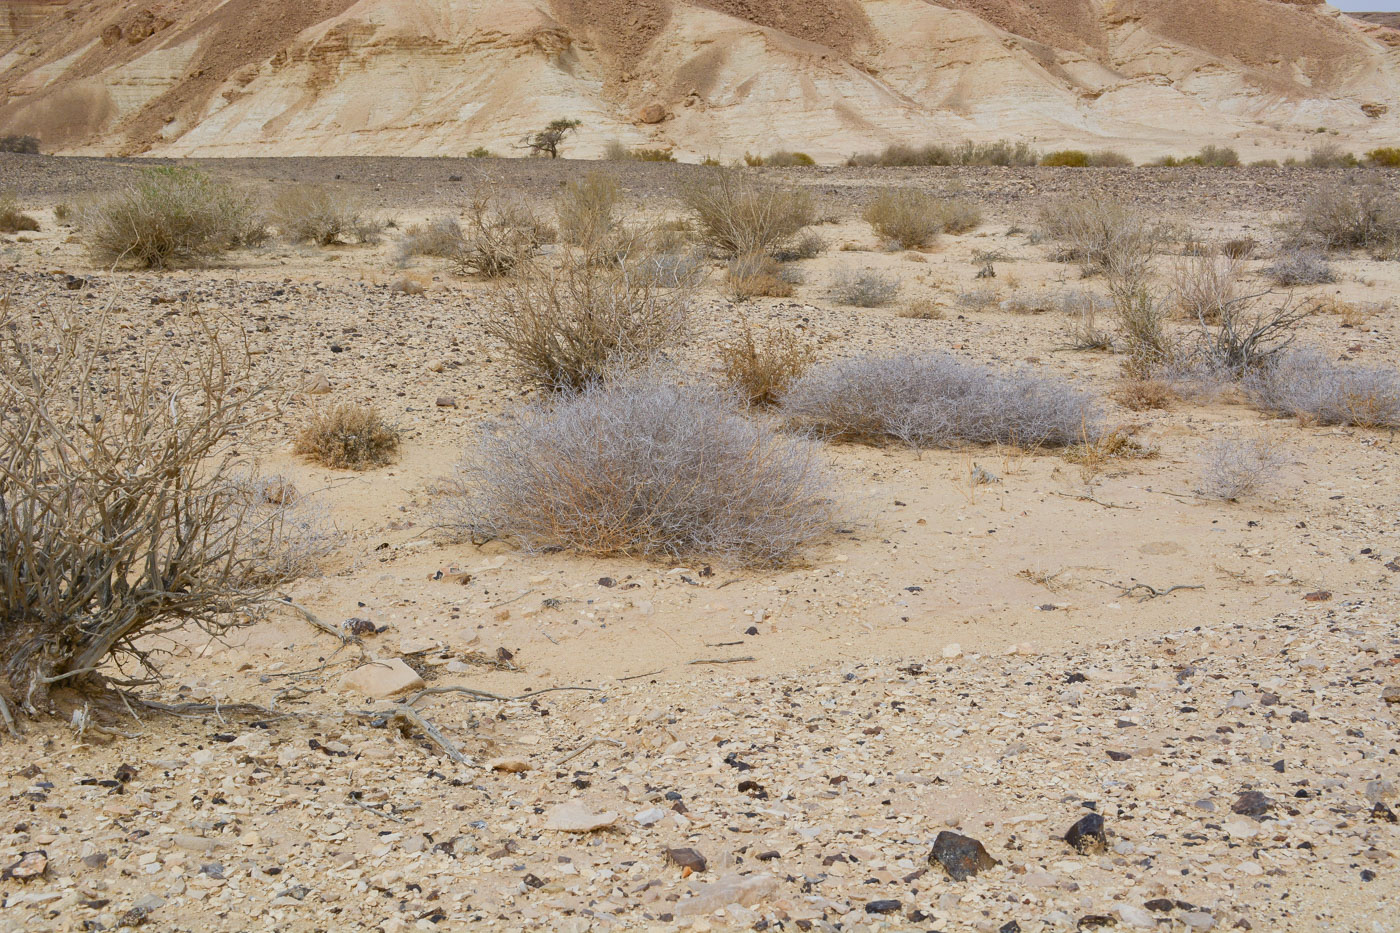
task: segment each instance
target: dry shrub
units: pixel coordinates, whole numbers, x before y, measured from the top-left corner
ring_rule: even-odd
[[[1185,258],[1175,266],[1173,277],[1173,288],[1179,309],[1191,320],[1213,323],[1219,320],[1224,309],[1240,300],[1244,295],[1244,268],[1240,261],[1228,256],[1199,255]]]
[[[54,207],[54,215],[56,220],[61,223],[66,223],[74,219],[76,215],[72,206],[65,202],[61,202]]]
[[[616,214],[621,198],[619,185],[612,176],[596,171],[567,184],[556,201],[556,213],[560,239],[565,243],[585,248],[596,248],[610,236],[617,224]]]
[[[367,214],[351,194],[326,186],[314,185],[295,185],[279,191],[272,201],[271,222],[284,237],[293,242],[308,242],[322,246],[353,243],[368,244],[377,243],[385,225],[383,221]]]
[[[1204,450],[1199,459],[1198,469],[1200,478],[1199,495],[1233,502],[1262,490],[1275,480],[1285,461],[1282,455],[1272,443],[1263,439],[1228,439],[1215,441]]]
[[[919,320],[940,320],[944,318],[944,310],[933,299],[925,297],[912,299],[899,313],[900,317]]]
[[[838,273],[833,289],[833,295],[839,303],[857,307],[868,308],[879,307],[889,304],[897,295],[901,286],[901,282],[898,276],[885,274],[871,270],[863,270],[856,272],[847,270]]]
[[[519,265],[532,257],[551,237],[552,232],[526,204],[515,200],[496,207],[488,195],[477,195],[468,207],[462,245],[456,260],[463,272],[489,278],[498,278],[508,275]]]
[[[864,218],[883,239],[893,241],[906,249],[921,248],[932,242],[943,229],[935,198],[928,194],[914,189],[891,189],[883,192],[865,209]]]
[[[1126,460],[1149,459],[1157,457],[1159,452],[1156,448],[1145,445],[1134,437],[1131,430],[1114,429],[1102,433],[1094,439],[1083,438],[1080,443],[1064,447],[1061,454],[1066,461],[1080,465],[1088,476],[1096,475],[1110,460]]]
[[[1156,293],[1146,280],[1134,274],[1119,274],[1110,270],[1110,293],[1119,339],[1119,348],[1123,354],[1122,370],[1129,379],[1148,379],[1171,361],[1176,352],[1167,330],[1170,304]]]
[[[346,402],[316,411],[297,437],[295,452],[325,466],[337,469],[364,470],[392,463],[396,456],[401,442],[400,430],[384,420],[378,411],[370,406]]]
[[[1168,381],[1161,379],[1138,379],[1127,381],[1120,385],[1113,395],[1114,400],[1128,409],[1137,412],[1158,409],[1166,409],[1179,397],[1175,387]]]
[[[1331,283],[1335,280],[1330,266],[1325,256],[1316,250],[1298,249],[1291,249],[1279,255],[1275,262],[1263,272],[1273,283],[1282,287],[1292,287]]]
[[[1220,305],[1214,323],[1200,319],[1193,353],[1207,368],[1237,378],[1268,363],[1271,359],[1287,350],[1294,342],[1298,326],[1315,312],[1315,303],[1296,300],[1289,295],[1272,302],[1268,293],[1243,294]]]
[[[1090,152],[1079,150],[1061,150],[1045,154],[1040,161],[1039,165],[1051,167],[1087,167],[1108,168],[1131,167],[1135,164],[1128,156],[1113,150],[1101,150]]]
[[[727,255],[744,255],[769,252],[781,246],[813,221],[814,209],[811,195],[804,191],[766,185],[734,171],[717,170],[683,186],[679,193],[681,201],[694,216],[699,238],[706,245]]]
[[[1358,185],[1331,185],[1318,191],[1305,201],[1296,219],[1298,238],[1303,244],[1312,243],[1326,250],[1366,249],[1383,256],[1393,255],[1400,246],[1400,197],[1383,184]]]
[[[1366,156],[1368,164],[1376,167],[1391,168],[1400,167],[1400,148],[1394,147],[1381,147],[1368,152]]]
[[[192,169],[163,167],[144,170],[114,194],[91,205],[80,219],[85,243],[94,260],[102,264],[122,264],[145,268],[171,268],[193,264],[262,238],[264,228],[260,219],[256,218],[247,199],[228,186]]]
[[[794,292],[793,276],[770,257],[759,254],[737,257],[729,262],[727,281],[731,295],[737,300],[744,300],[755,297],[791,297]]]
[[[1161,248],[1169,235],[1166,228],[1147,219],[1142,211],[1108,199],[1080,199],[1065,197],[1047,203],[1040,211],[1040,226],[1045,235],[1062,243],[1064,248],[1055,256],[1059,261],[1080,263],[1086,275],[1105,271],[1110,267],[1145,266]]]
[[[1313,148],[1303,163],[1305,167],[1315,169],[1351,168],[1361,164],[1356,156],[1342,149],[1337,143],[1327,142]]]
[[[651,375],[592,384],[576,395],[563,396],[553,407],[537,404],[506,423],[487,428],[476,449],[464,460],[444,508],[445,525],[473,538],[503,537],[529,550],[559,548],[595,555],[630,555],[656,558],[711,557],[768,566],[785,563],[833,529],[836,518],[832,485],[815,444],[782,433],[766,421],[748,420],[733,409],[732,400],[713,388],[683,388]]]
[[[1251,258],[1259,247],[1259,243],[1254,238],[1246,236],[1228,240],[1221,244],[1220,251],[1224,256],[1234,260],[1245,260]]]
[[[795,152],[784,150],[779,150],[761,159],[761,164],[768,167],[810,167],[818,164],[811,156],[802,152]]]
[[[968,140],[953,146],[934,144],[917,147],[904,144],[890,144],[881,153],[854,155],[848,160],[847,165],[892,167],[901,166],[940,166],[963,165],[994,166],[1035,166],[1039,161],[1039,153],[1026,142],[1003,140],[981,143]]]
[[[659,349],[681,336],[699,273],[673,267],[674,285],[666,284],[647,253],[621,255],[612,263],[595,263],[583,254],[565,253],[556,269],[533,264],[522,269],[504,288],[484,327],[487,334],[499,341],[527,379],[550,390],[579,390],[616,370],[634,367],[650,360]]]
[[[21,211],[16,196],[10,192],[0,193],[0,233],[14,233],[24,231],[38,231],[40,226],[36,218]]]
[[[961,444],[1003,443],[1028,448],[1063,446],[1097,439],[1102,432],[1098,403],[1063,381],[1020,370],[1005,372],[959,360],[944,353],[921,356],[867,357],[831,362],[813,369],[794,383],[783,399],[783,410],[795,423],[833,437],[872,441],[893,439],[915,447],[946,447]]]
[[[1113,336],[1111,331],[1100,323],[1100,316],[1109,305],[1097,296],[1089,294],[1079,294],[1061,298],[1061,306],[1071,316],[1064,328],[1068,349],[1087,351],[1111,350],[1113,346]]]
[[[443,215],[429,220],[426,224],[410,226],[399,241],[396,256],[398,262],[405,263],[414,256],[428,256],[451,259],[459,258],[464,244],[464,235],[460,224],[455,217]]]
[[[788,245],[779,248],[773,251],[773,257],[780,262],[791,262],[816,258],[826,250],[828,244],[822,237],[814,232],[809,231],[798,236]]]
[[[325,540],[309,541],[294,513],[300,498],[271,501],[236,453],[269,401],[267,384],[256,377],[245,351],[213,329],[209,315],[190,316],[161,325],[181,332],[156,350],[138,351],[95,319],[79,322],[47,310],[42,317],[22,320],[0,308],[0,563],[0,651],[5,675],[0,694],[33,712],[46,707],[54,687],[101,687],[110,683],[102,669],[108,661],[134,661],[149,676],[160,676],[148,662],[152,637],[194,627],[215,636],[256,619],[271,592],[330,550]]]
[[[1237,151],[1230,147],[1211,145],[1203,146],[1196,155],[1183,157],[1171,156],[1164,156],[1154,161],[1153,165],[1168,167],[1185,166],[1197,166],[1223,168],[1237,167],[1241,164]]]
[[[787,387],[810,367],[815,359],[815,349],[794,331],[785,327],[770,328],[757,341],[747,318],[742,320],[742,332],[737,339],[721,344],[718,351],[722,371],[726,380],[748,405],[767,406],[776,404]]]
[[[1307,349],[1282,353],[1245,377],[1244,387],[1254,404],[1264,410],[1297,418],[1305,423],[1327,425],[1350,425],[1362,427],[1400,427],[1400,374],[1389,367],[1339,366],[1317,350]]]
[[[0,138],[0,152],[20,154],[40,154],[40,140],[32,135],[8,134]]]

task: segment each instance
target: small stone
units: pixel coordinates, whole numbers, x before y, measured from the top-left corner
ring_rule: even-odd
[[[1208,931],[1214,927],[1215,921],[1212,915],[1204,911],[1184,911],[1177,915],[1180,920],[1188,926],[1195,930]]]
[[[1252,817],[1258,819],[1267,813],[1273,807],[1273,801],[1260,791],[1245,791],[1240,794],[1231,806],[1232,812],[1240,815]]]
[[[1074,823],[1062,838],[1081,854],[1100,853],[1106,851],[1107,843],[1103,816],[1090,812]]]
[[[674,913],[677,917],[704,916],[735,903],[748,908],[774,892],[778,886],[778,879],[770,874],[748,875],[728,875],[704,887],[694,896],[675,904]]]
[[[306,394],[315,395],[320,395],[329,394],[332,390],[331,384],[327,376],[323,372],[312,378],[306,385],[304,389]]]
[[[1329,601],[1332,597],[1332,592],[1324,590],[1318,590],[1307,593],[1303,597],[1304,601],[1316,602]]]
[[[48,858],[45,850],[23,852],[18,861],[0,871],[0,880],[13,880],[26,881],[43,876],[46,872],[48,864]]]
[[[545,818],[545,829],[573,833],[585,833],[612,826],[618,820],[618,813],[611,811],[594,812],[580,804],[569,803],[556,805],[550,809]]]
[[[963,653],[961,646],[957,643],[948,643],[942,651],[942,657],[947,660],[953,660],[961,657]]]
[[[707,860],[699,851],[693,848],[687,847],[683,848],[668,848],[666,852],[668,859],[682,869],[688,869],[697,873],[705,872],[707,868]]]
[[[1372,819],[1384,822],[1393,823],[1397,823],[1397,814],[1388,806],[1382,802],[1376,802],[1370,814]]]
[[[901,901],[896,899],[881,899],[867,902],[865,906],[865,912],[869,914],[883,914],[894,913],[900,911],[902,907]]]
[[[436,400],[436,406],[444,408],[458,408],[457,398],[453,396],[439,396]]]
[[[422,688],[425,684],[421,677],[400,658],[370,662],[341,677],[339,687],[342,691],[355,692],[374,698],[386,698],[411,690]]]
[[[220,847],[221,843],[219,840],[188,834],[175,834],[171,838],[175,845],[188,850],[205,854],[210,854]]]
[[[1120,920],[1129,927],[1148,929],[1156,927],[1156,920],[1143,908],[1132,905],[1123,904],[1117,906],[1116,911]]]
[[[427,365],[428,371],[435,373],[440,373],[444,371],[445,367],[445,363],[441,360],[432,360]]]
[[[507,756],[493,759],[487,762],[488,770],[510,773],[522,773],[531,770],[531,764],[527,759]]]
[[[945,830],[938,833],[928,858],[928,864],[939,864],[953,880],[963,881],[998,864],[988,853],[979,841],[952,831]]]
[[[641,107],[638,113],[638,120],[644,124],[657,124],[663,122],[666,117],[666,110],[663,104],[656,102],[651,102]]]
[[[638,812],[634,818],[639,825],[646,826],[651,826],[663,819],[668,811],[659,807],[654,807]]]
[[[1384,687],[1381,693],[1381,699],[1388,704],[1400,704],[1400,686],[1394,685]]]
[[[93,869],[101,869],[105,867],[108,861],[108,857],[106,853],[99,852],[84,856],[81,861],[87,867]]]

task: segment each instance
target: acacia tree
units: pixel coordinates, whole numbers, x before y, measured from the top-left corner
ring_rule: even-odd
[[[558,158],[558,148],[565,136],[581,125],[581,121],[574,119],[559,118],[552,121],[542,130],[523,139],[523,147],[531,150],[532,154],[540,155],[548,154],[550,158]]]

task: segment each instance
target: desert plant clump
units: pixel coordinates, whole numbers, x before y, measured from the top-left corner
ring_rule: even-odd
[[[787,245],[774,250],[772,254],[777,261],[786,263],[815,258],[823,253],[827,248],[828,244],[820,235],[811,230],[796,237]]]
[[[293,242],[307,242],[323,246],[345,243],[373,244],[378,242],[385,225],[383,221],[366,213],[353,197],[332,187],[317,185],[295,185],[278,192],[273,199],[270,219],[282,236]]]
[[[942,320],[945,316],[943,308],[932,299],[925,297],[920,297],[909,301],[899,313],[899,317],[916,320]]]
[[[40,226],[36,218],[22,211],[14,194],[9,192],[2,192],[0,196],[0,233],[13,233],[25,231],[38,231]]]
[[[1152,222],[1139,211],[1109,199],[1079,199],[1066,197],[1047,202],[1040,211],[1040,228],[1044,235],[1064,244],[1056,258],[1061,261],[1080,263],[1086,274],[1098,274],[1115,265],[1120,271],[1127,271],[1130,266],[1144,267],[1167,240],[1168,232],[1163,226]]]
[[[1296,219],[1297,238],[1303,246],[1313,244],[1326,251],[1364,249],[1387,258],[1400,249],[1400,196],[1381,184],[1363,185],[1335,185],[1318,190],[1305,201]]]
[[[859,154],[848,159],[847,165],[888,167],[907,166],[950,166],[954,165],[1005,166],[1035,166],[1039,160],[1039,154],[1027,142],[1003,140],[986,143],[976,143],[969,140],[956,145],[929,144],[919,147],[902,144],[891,144],[879,153]]]
[[[1285,461],[1275,445],[1263,439],[1227,439],[1214,441],[1204,450],[1199,459],[1198,470],[1200,482],[1197,492],[1201,496],[1233,502],[1261,491],[1275,480]]]
[[[549,390],[577,391],[614,373],[641,366],[683,332],[700,269],[670,268],[675,285],[665,283],[646,252],[624,253],[607,263],[592,262],[587,255],[572,252],[562,255],[557,267],[525,266],[505,285],[484,326],[486,333],[502,345],[527,380]]]
[[[1109,307],[1108,303],[1093,294],[1081,294],[1061,299],[1061,307],[1069,314],[1069,320],[1063,330],[1069,349],[1087,351],[1104,351],[1113,349],[1113,333],[1101,323],[1101,316]]]
[[[37,137],[30,135],[11,134],[0,137],[0,152],[18,154],[40,154],[40,141]]]
[[[613,176],[600,172],[591,172],[583,177],[567,184],[556,200],[556,213],[559,236],[563,242],[587,249],[596,249],[606,241],[617,225],[617,212],[621,198],[620,188]]]
[[[901,287],[899,276],[881,273],[873,270],[847,271],[838,272],[833,288],[833,295],[839,303],[864,308],[882,307],[895,299]]]
[[[582,125],[578,119],[556,118],[548,123],[542,130],[524,137],[519,147],[529,150],[530,154],[536,156],[547,156],[552,159],[558,157],[560,147],[565,137]]]
[[[726,255],[742,255],[769,252],[785,244],[813,221],[814,209],[811,195],[804,191],[767,185],[747,177],[740,172],[719,170],[682,188],[679,198],[695,219],[697,235],[704,244]]]
[[[780,150],[763,158],[761,164],[768,167],[810,167],[818,164],[811,156],[802,152],[795,152],[784,150]]]
[[[790,297],[794,292],[795,278],[792,272],[797,271],[783,268],[775,259],[763,254],[752,254],[733,258],[728,265],[727,283],[731,294],[737,301],[755,297]]]
[[[1049,167],[1088,167],[1103,168],[1132,167],[1134,163],[1124,154],[1111,150],[1101,150],[1090,152],[1079,150],[1059,150],[1045,154],[1041,157],[1039,165]]]
[[[737,338],[720,344],[718,351],[721,368],[725,380],[746,404],[753,406],[770,406],[776,404],[789,385],[803,374],[815,361],[815,348],[794,331],[786,327],[769,328],[757,339],[748,320],[741,319],[741,332]]]
[[[1126,381],[1116,389],[1112,396],[1115,401],[1132,411],[1143,411],[1168,408],[1179,396],[1171,382],[1163,379],[1137,379]]]
[[[1103,431],[1100,408],[1093,399],[1063,381],[1020,370],[1007,372],[959,360],[944,353],[887,357],[868,356],[822,364],[796,381],[782,399],[782,409],[794,423],[832,437],[865,441],[894,440],[919,448],[998,443],[1028,448],[1067,446],[1096,440]]]
[[[86,208],[80,221],[81,234],[92,257],[99,263],[161,269],[191,265],[261,238],[263,229],[246,196],[194,169],[161,167],[144,170],[118,191]]]
[[[365,470],[393,463],[401,443],[401,435],[398,429],[386,421],[374,407],[348,402],[316,411],[296,439],[295,452],[321,465],[336,469]]]
[[[460,223],[455,217],[444,215],[430,219],[425,224],[409,226],[401,238],[395,251],[398,263],[403,264],[416,255],[455,259],[460,256],[464,243],[464,234]]]
[[[631,378],[598,382],[551,405],[534,405],[507,423],[489,427],[461,465],[443,505],[444,526],[477,540],[492,537],[508,538],[528,550],[559,548],[589,554],[658,558],[709,557],[762,566],[782,565],[831,532],[838,517],[833,490],[817,444],[783,433],[767,421],[747,419],[734,408],[733,401],[715,388],[677,386],[649,372]]]
[[[1366,159],[1369,164],[1376,167],[1389,168],[1400,167],[1400,147],[1382,147],[1369,151],[1366,155]]]
[[[0,665],[0,703],[38,712],[49,709],[51,691],[68,688],[106,689],[113,673],[160,676],[149,663],[150,636],[195,627],[216,636],[261,616],[271,593],[317,557],[291,512],[301,500],[277,503],[260,493],[238,451],[270,391],[236,341],[222,337],[209,315],[162,326],[179,328],[180,353],[137,351],[94,320],[77,321],[50,311],[31,320],[0,310],[0,554]]]
[[[1307,168],[1318,169],[1325,169],[1348,168],[1357,166],[1361,163],[1354,155],[1342,149],[1337,143],[1327,142],[1313,148],[1302,164]]]
[[[1219,321],[1224,309],[1238,302],[1244,295],[1244,268],[1241,262],[1227,255],[1198,255],[1184,258],[1174,269],[1172,283],[1179,309],[1191,320],[1212,323]]]
[[[1183,157],[1165,156],[1157,160],[1152,164],[1165,167],[1190,166],[1221,168],[1237,167],[1241,164],[1238,153],[1235,149],[1211,144],[1203,147],[1195,155]]]
[[[1244,377],[1244,387],[1252,402],[1263,410],[1295,418],[1310,424],[1400,428],[1400,373],[1389,367],[1340,366],[1315,349],[1300,349],[1278,355]]]
[[[1305,249],[1291,249],[1280,254],[1272,264],[1263,270],[1263,274],[1269,278],[1274,284],[1283,287],[1292,287],[1331,283],[1336,280],[1325,255],[1318,251]]]
[[[886,189],[865,209],[864,217],[881,237],[907,249],[916,249],[929,245],[941,232],[960,233],[974,228],[981,220],[980,210],[969,201],[957,198],[943,199],[915,189]]]
[[[463,227],[463,243],[456,257],[461,272],[488,278],[500,278],[508,275],[522,263],[530,259],[551,237],[553,232],[525,203],[512,200],[497,206],[488,195],[476,195],[468,206]]]
[[[1167,328],[1171,307],[1169,301],[1155,291],[1136,256],[1128,256],[1121,265],[1112,262],[1107,271],[1112,311],[1118,334],[1117,347],[1123,355],[1122,370],[1129,379],[1148,379],[1171,362],[1176,353]]]
[[[1259,243],[1251,237],[1245,236],[1228,240],[1221,244],[1220,249],[1221,254],[1233,260],[1245,260],[1252,257],[1259,247]]]

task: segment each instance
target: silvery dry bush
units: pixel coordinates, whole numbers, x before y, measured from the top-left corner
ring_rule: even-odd
[[[333,545],[325,535],[313,534],[300,497],[259,482],[237,451],[270,402],[267,382],[256,377],[246,350],[195,315],[172,340],[180,354],[135,349],[107,330],[101,317],[79,321],[58,313],[32,318],[0,308],[0,698],[0,713],[13,703],[30,712],[43,710],[55,688],[104,688],[113,685],[116,671],[152,676],[152,636],[196,628],[215,636],[256,619],[270,593],[314,564]]]
[[[1246,376],[1243,386],[1255,405],[1267,411],[1295,417],[1304,422],[1327,425],[1337,424],[1367,427],[1400,427],[1400,373],[1391,367],[1340,366],[1315,349],[1300,349],[1281,354]]]
[[[923,356],[865,357],[830,362],[812,369],[796,381],[782,398],[782,410],[797,424],[828,436],[867,440],[893,439],[915,447],[946,447],[960,444],[1003,443],[1027,448],[1064,446],[1093,441],[1102,433],[1102,415],[1097,401],[1058,378],[1041,376],[1022,370],[1002,371],[935,352]]]
[[[1204,496],[1233,502],[1262,490],[1274,481],[1284,461],[1277,449],[1265,439],[1238,439],[1215,440],[1200,456],[1198,466],[1201,484],[1197,492]]]
[[[444,524],[462,536],[506,538],[529,550],[561,548],[582,553],[660,558],[711,557],[758,565],[781,565],[830,531],[836,519],[832,483],[817,445],[740,414],[734,399],[710,387],[680,387],[649,373],[589,384],[584,390],[524,409],[509,420],[488,427],[465,458],[443,500]]]

